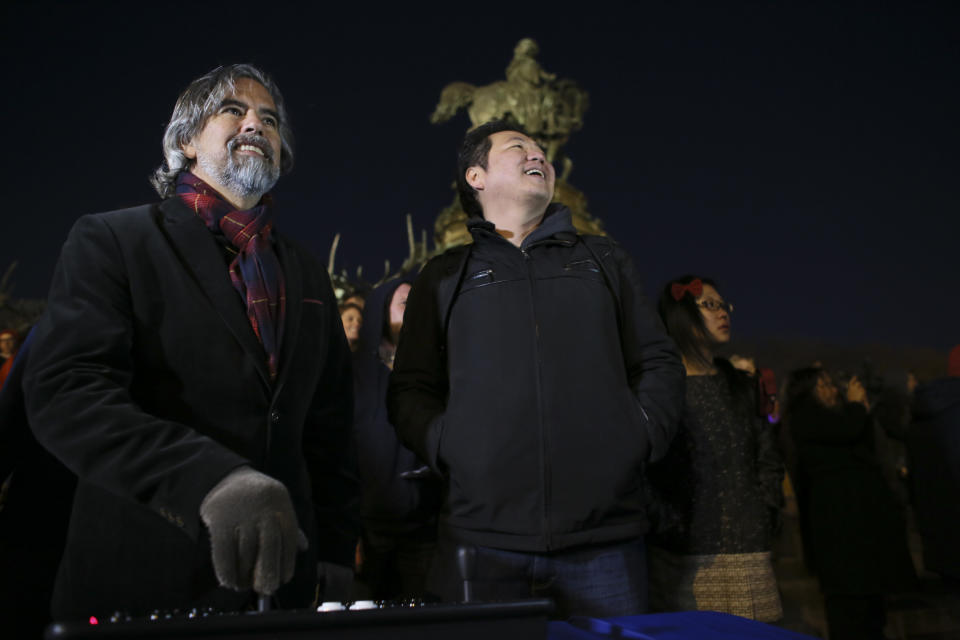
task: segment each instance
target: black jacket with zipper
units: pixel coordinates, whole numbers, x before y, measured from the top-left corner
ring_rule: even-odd
[[[475,243],[449,251],[427,263],[410,293],[389,390],[389,414],[403,442],[445,478],[446,493],[441,523],[454,535],[470,543],[519,551],[549,551],[585,544],[609,543],[641,536],[646,530],[642,464],[663,455],[675,433],[682,403],[684,372],[677,349],[642,293],[638,276],[625,250],[608,238],[577,235],[567,208],[552,204],[540,226],[517,248],[495,232],[493,224],[479,219],[467,223]]]

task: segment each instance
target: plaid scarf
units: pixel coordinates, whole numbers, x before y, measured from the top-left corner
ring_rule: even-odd
[[[271,202],[269,195],[265,195],[260,204],[246,211],[236,210],[211,187],[191,173],[184,171],[178,177],[176,195],[190,208],[197,213],[212,232],[223,235],[237,251],[228,268],[232,284],[245,301],[248,319],[255,333],[266,351],[271,378],[275,380],[285,314],[285,283],[280,263],[270,241],[272,225]]]

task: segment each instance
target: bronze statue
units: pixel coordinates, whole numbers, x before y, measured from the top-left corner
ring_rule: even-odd
[[[442,91],[440,100],[430,118],[432,123],[441,123],[450,119],[462,108],[466,108],[472,128],[498,118],[521,126],[544,147],[548,161],[561,164],[554,199],[567,205],[573,213],[575,226],[582,232],[604,234],[601,223],[587,212],[585,196],[567,181],[573,164],[561,151],[561,147],[568,141],[570,134],[583,127],[583,116],[589,104],[588,95],[571,79],[557,79],[555,74],[546,72],[535,58],[539,50],[537,42],[525,37],[515,46],[513,58],[506,68],[506,80],[479,87],[462,82],[450,83]],[[456,200],[440,214],[435,224],[435,241],[438,251],[469,242],[470,238],[463,224],[466,216]]]
[[[440,100],[430,118],[432,123],[441,123],[453,118],[460,109],[466,108],[472,128],[494,119],[503,119],[521,126],[544,147],[548,160],[560,165],[553,199],[566,205],[572,210],[574,224],[580,232],[605,235],[601,221],[588,214],[586,196],[567,181],[573,163],[560,151],[572,132],[582,129],[584,113],[588,107],[588,94],[571,79],[557,79],[556,74],[546,72],[536,59],[540,49],[534,40],[525,37],[515,46],[513,58],[505,69],[505,80],[479,87],[463,82],[453,82],[443,89]],[[358,289],[368,289],[410,271],[418,269],[428,258],[451,247],[472,242],[465,225],[466,216],[456,196],[452,203],[439,214],[434,225],[434,249],[429,251],[425,234],[417,241],[409,214],[407,220],[409,253],[397,273],[392,273],[389,261],[385,263],[384,276],[374,283],[367,283],[360,268],[353,277],[344,270],[338,273],[334,265],[339,236],[334,241],[330,254],[328,268],[339,299]]]

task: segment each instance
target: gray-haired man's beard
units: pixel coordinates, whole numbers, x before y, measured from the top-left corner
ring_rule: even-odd
[[[280,176],[280,169],[272,155],[271,148],[265,139],[248,135],[234,137],[227,146],[226,164],[222,165],[203,155],[198,155],[197,163],[207,174],[212,176],[224,187],[242,198],[254,197],[259,198],[274,186]],[[233,152],[240,144],[255,144],[269,156],[263,157],[251,155],[237,155]]]

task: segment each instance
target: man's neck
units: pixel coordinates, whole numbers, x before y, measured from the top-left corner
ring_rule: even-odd
[[[229,202],[237,208],[237,210],[245,211],[251,209],[257,205],[262,197],[263,196],[254,196],[243,198],[229,192],[225,193],[218,188],[218,192]]]
[[[494,209],[490,212],[484,211],[484,218],[495,225],[495,229],[497,233],[519,248],[527,236],[542,223],[545,213],[545,208],[534,210],[519,207]]]

